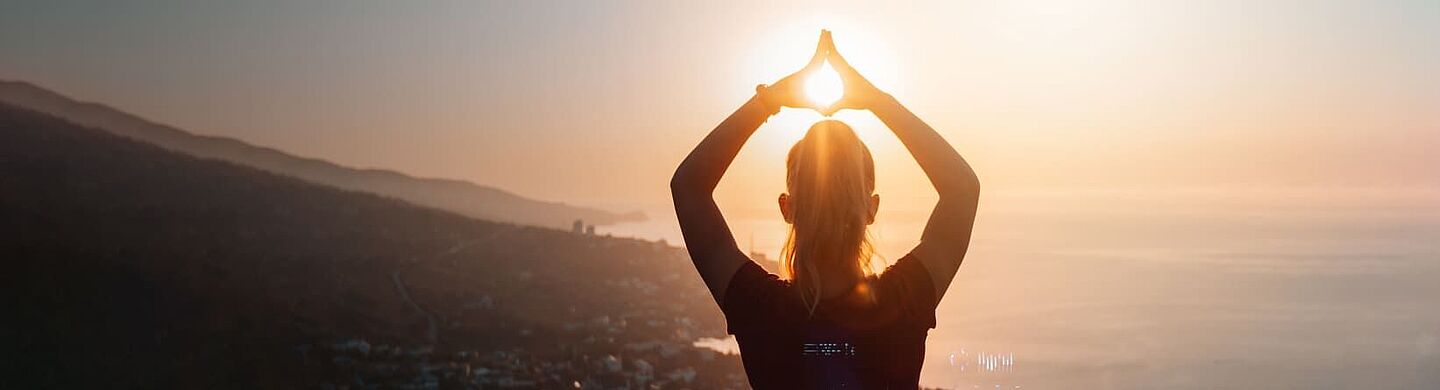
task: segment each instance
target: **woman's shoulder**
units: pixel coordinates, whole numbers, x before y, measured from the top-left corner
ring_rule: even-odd
[[[791,282],[768,270],[753,260],[746,260],[731,278],[729,287],[741,286],[742,287],[757,287],[761,286],[774,287],[789,287]]]
[[[906,314],[924,322],[930,327],[934,327],[934,311],[938,303],[932,278],[918,257],[911,253],[901,258],[876,277],[877,297],[885,305],[898,308]]]
[[[918,256],[913,253],[908,253],[892,264],[886,267],[884,271],[877,275],[877,278],[891,279],[896,278],[906,278],[920,276],[930,277],[928,271],[924,269],[923,263]]]
[[[792,289],[792,283],[765,269],[752,260],[744,263],[736,272],[731,279],[727,288],[725,296],[721,303],[722,310],[735,306],[744,305],[752,305],[760,301],[769,301],[789,297],[793,295],[789,293]]]
[[[727,288],[724,299],[720,303],[720,307],[726,318],[728,327],[731,334],[744,329],[752,329],[756,326],[765,327],[773,327],[782,322],[793,322],[793,316],[804,312],[799,296],[793,289],[791,282],[768,271],[753,261],[748,261],[736,271]]]

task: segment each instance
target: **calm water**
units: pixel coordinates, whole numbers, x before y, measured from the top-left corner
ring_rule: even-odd
[[[923,384],[951,388],[1347,388],[1440,388],[1440,195],[1432,191],[1291,191],[1258,193],[1154,193],[1002,194],[985,198],[967,262],[938,309],[939,325],[930,335]],[[929,204],[907,209],[893,205],[877,221],[877,243],[884,256],[894,260],[914,245]],[[777,218],[755,217],[730,221],[743,247],[750,245],[773,256],[786,228]],[[660,238],[679,244],[672,213],[659,206],[651,222],[600,229],[616,234]]]

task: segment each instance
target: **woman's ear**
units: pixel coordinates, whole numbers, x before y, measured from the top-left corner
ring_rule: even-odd
[[[875,217],[878,211],[878,207],[880,200],[879,194],[872,194],[870,198],[869,204],[867,224],[873,224],[875,220]]]
[[[786,223],[793,223],[793,213],[789,201],[789,197],[787,193],[781,193],[778,198],[778,202],[780,210],[784,219]]]

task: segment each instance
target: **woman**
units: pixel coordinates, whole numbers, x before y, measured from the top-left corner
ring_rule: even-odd
[[[757,94],[722,122],[683,161],[672,179],[671,189],[687,249],[699,273],[727,318],[728,331],[736,336],[750,384],[757,389],[834,388],[916,388],[923,359],[926,333],[935,326],[934,309],[955,275],[967,249],[978,201],[979,181],[965,160],[936,132],[890,96],[874,87],[840,56],[826,31],[809,66],[771,85],[757,87]],[[787,193],[779,195],[779,208],[792,229],[781,257],[784,278],[768,273],[741,253],[711,194],[736,154],[756,129],[782,107],[813,108],[828,114],[843,109],[869,109],[896,134],[929,178],[940,196],[917,247],[879,275],[873,275],[869,264],[871,249],[865,232],[878,210],[879,198],[874,192],[874,166],[868,149],[846,124],[831,120],[817,122],[791,150],[787,160]],[[830,107],[813,107],[806,104],[801,87],[806,74],[828,60],[846,85],[841,99]]]

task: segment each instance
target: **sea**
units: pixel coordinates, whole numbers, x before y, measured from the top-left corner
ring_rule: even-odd
[[[1140,189],[1023,190],[987,192],[982,198],[969,253],[937,311],[938,325],[929,334],[922,386],[959,389],[1187,389],[1244,388],[1279,389],[1440,389],[1440,192],[1431,188]],[[917,242],[934,200],[884,203],[871,232],[883,263],[900,258]],[[774,258],[788,228],[777,214],[726,212],[741,249]],[[669,204],[647,206],[648,221],[600,227],[600,232],[683,244]],[[704,339],[697,344],[735,354],[733,340]]]

